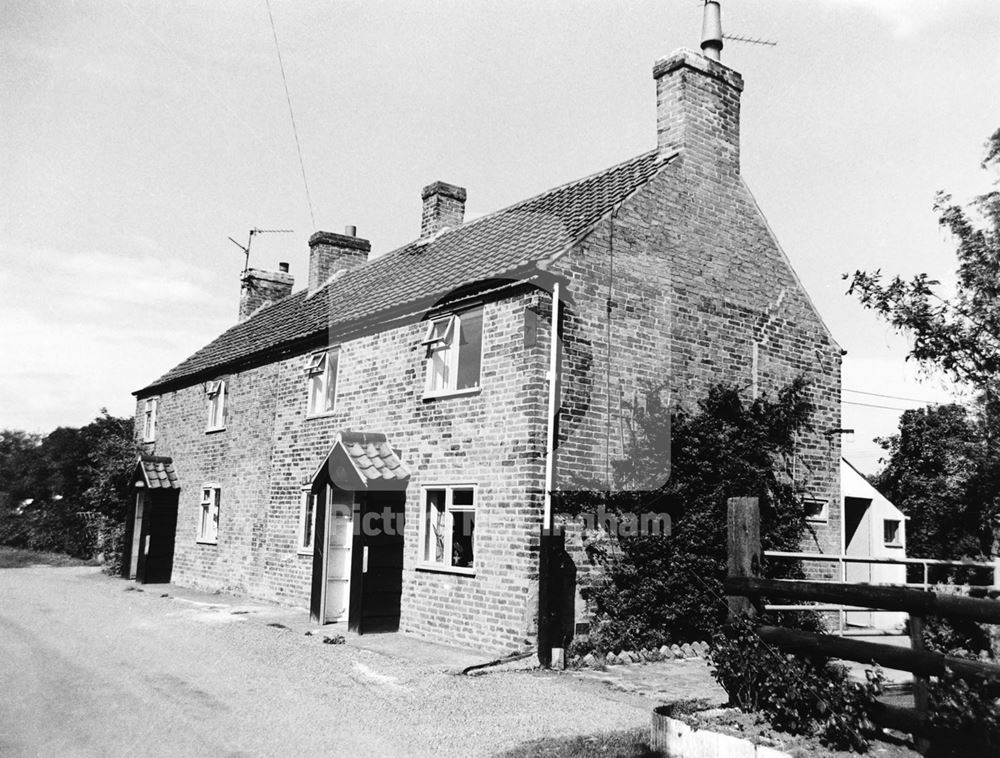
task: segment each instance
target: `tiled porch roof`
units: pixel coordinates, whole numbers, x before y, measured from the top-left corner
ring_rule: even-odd
[[[139,458],[136,469],[136,480],[140,471],[145,484],[149,489],[180,489],[179,480],[173,466],[172,458],[168,457],[147,455],[143,454]]]
[[[345,490],[362,490],[397,489],[405,486],[410,477],[410,471],[389,444],[385,434],[342,431],[337,433],[333,446],[313,474],[303,481],[303,485],[311,485],[325,470],[332,482]]]

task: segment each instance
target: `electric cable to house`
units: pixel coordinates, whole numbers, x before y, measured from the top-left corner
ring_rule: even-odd
[[[269,0],[265,0],[271,27],[280,70],[286,96],[290,119],[303,181],[308,208],[313,229],[317,228],[315,218],[302,153],[285,71],[282,58],[274,20]]]

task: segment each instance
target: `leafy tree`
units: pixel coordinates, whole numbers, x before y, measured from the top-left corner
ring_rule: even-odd
[[[80,557],[91,557],[99,546],[97,542],[107,522],[122,523],[128,500],[128,481],[137,455],[130,418],[115,418],[102,409],[101,415],[83,428],[60,427],[44,437],[11,430],[0,433],[0,478],[6,491],[0,499],[0,542],[33,549],[68,553]]]
[[[875,486],[909,516],[907,544],[909,553],[916,556],[946,559],[988,555],[992,540],[991,520],[994,512],[995,493],[985,499],[970,496],[983,483],[976,473],[989,464],[984,455],[982,421],[964,406],[951,404],[905,411],[900,418],[898,434],[878,441],[889,452],[886,465],[876,478]]]
[[[695,411],[680,410],[671,415],[659,400],[658,392],[649,393],[645,409],[634,408],[635,426],[624,460],[616,466],[618,484],[631,486],[611,493],[587,490],[562,495],[559,508],[570,515],[593,513],[602,507],[622,517],[651,512],[667,512],[673,517],[670,536],[640,534],[589,543],[596,560],[604,564],[603,579],[584,591],[596,615],[591,642],[604,649],[620,646],[633,648],[707,638],[724,622],[727,611],[722,586],[727,560],[727,499],[736,496],[758,496],[762,518],[762,541],[767,549],[796,550],[807,526],[800,496],[784,465],[794,452],[794,432],[806,426],[812,411],[805,382],[797,379],[771,399],[765,396],[748,403],[736,387],[714,386]],[[661,444],[669,434],[670,448]],[[633,489],[648,484],[656,489]],[[669,468],[670,474],[664,485],[663,475]]]
[[[967,209],[955,203],[950,195],[939,192],[934,206],[941,226],[951,232],[957,243],[957,287],[953,297],[947,297],[940,292],[940,282],[922,273],[907,281],[897,275],[886,282],[880,270],[872,272],[855,271],[847,292],[858,297],[862,305],[874,311],[914,340],[910,356],[926,366],[941,369],[957,380],[988,391],[995,387],[1000,373],[1000,191],[995,189],[976,198]],[[983,169],[1000,166],[1000,132],[999,128],[987,141]],[[1000,187],[1000,179],[993,186]]]
[[[88,455],[89,463],[86,489],[82,495],[90,510],[100,515],[104,527],[94,548],[104,553],[109,573],[117,573],[122,555],[125,519],[132,494],[132,477],[139,451],[134,435],[134,423],[131,417],[112,417],[106,409],[102,409],[101,415],[84,429],[88,439]]]
[[[978,391],[976,419],[964,419],[956,408],[903,416],[899,434],[884,442],[890,454],[889,465],[879,479],[887,494],[912,516],[907,538],[914,554],[955,557],[991,555],[1000,541],[1000,451],[996,446],[1000,404],[1000,192],[998,178],[991,191],[977,197],[967,208],[955,203],[950,195],[939,192],[934,207],[942,227],[950,231],[956,242],[957,267],[955,292],[950,298],[941,293],[940,283],[923,273],[907,281],[898,276],[884,281],[881,271],[853,273],[848,292],[913,340],[909,356],[926,367],[938,369]],[[982,169],[1000,167],[1000,128],[988,139]]]

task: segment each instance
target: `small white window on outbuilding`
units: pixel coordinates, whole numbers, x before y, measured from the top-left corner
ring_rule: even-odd
[[[883,519],[883,542],[885,546],[898,547],[902,547],[901,521],[897,519]]]

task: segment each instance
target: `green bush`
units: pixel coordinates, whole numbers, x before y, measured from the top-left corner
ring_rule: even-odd
[[[816,736],[828,747],[865,752],[876,730],[869,717],[870,710],[881,690],[883,676],[877,667],[866,673],[867,681],[863,683],[850,680],[845,667],[833,664],[823,657],[807,657],[783,654],[765,645],[755,633],[749,621],[741,620],[714,637],[710,655],[712,674],[729,695],[731,704],[745,711],[761,713],[775,729],[790,733]]]

